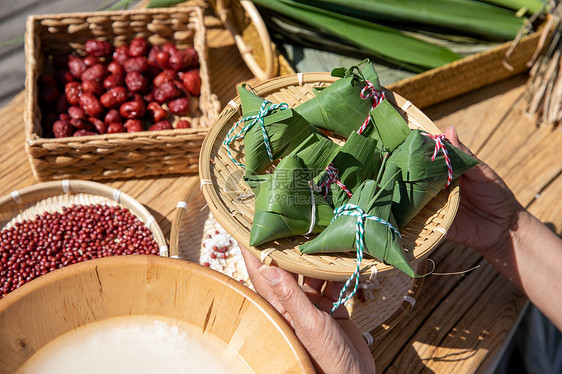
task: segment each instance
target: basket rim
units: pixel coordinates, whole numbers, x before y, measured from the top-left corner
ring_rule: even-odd
[[[16,190],[0,198],[0,210],[10,206],[21,208],[29,202],[33,205],[42,200],[51,197],[65,195],[87,194],[100,196],[113,201],[128,209],[148,227],[159,247],[160,251],[160,256],[169,257],[170,253],[163,233],[155,218],[144,205],[129,195],[116,188],[110,187],[100,183],[86,180],[75,180],[63,179],[65,180],[46,182],[32,185]]]
[[[148,14],[171,13],[184,12],[196,9],[200,10],[200,7],[193,5],[188,6],[159,8],[140,8],[124,10],[106,10],[94,11],[76,12],[54,13],[36,14],[32,14],[27,17],[29,19],[52,19],[79,18],[86,16],[98,16],[102,17],[114,15],[133,14]]]
[[[239,244],[245,247],[259,257],[269,243],[265,243],[258,248],[248,245],[249,235],[244,235],[246,229],[241,223],[234,219],[223,203],[214,183],[210,168],[212,157],[212,150],[216,143],[219,134],[226,124],[226,119],[239,114],[241,104],[239,95],[228,104],[217,118],[203,141],[199,161],[199,173],[201,181],[201,189],[216,220],[225,228],[231,227],[231,234]],[[458,178],[444,191],[448,193],[447,202],[447,214],[440,225],[444,230],[434,231],[424,244],[425,250],[413,250],[413,259],[409,261],[413,266],[426,259],[436,246],[445,239],[446,232],[452,223],[458,209],[460,195]],[[312,73],[301,73],[273,78],[252,87],[257,94],[263,97],[265,93],[273,93],[287,86],[296,85],[302,86],[308,83],[332,83],[338,79],[327,72],[314,72]],[[337,269],[322,270],[300,265],[282,255],[278,251],[274,251],[265,257],[265,264],[275,264],[286,270],[314,278],[341,281],[347,280],[353,271]],[[390,102],[409,114],[408,119],[420,118],[427,122],[418,126],[431,133],[441,133],[438,127],[418,108],[409,101],[397,94],[383,87],[387,98]],[[380,276],[389,275],[398,270],[391,266],[377,261],[376,267]],[[371,273],[368,266],[361,271],[361,280],[369,277]],[[317,257],[326,258],[329,263],[339,256],[326,254],[320,255],[316,254]],[[300,256],[314,256],[300,253]]]

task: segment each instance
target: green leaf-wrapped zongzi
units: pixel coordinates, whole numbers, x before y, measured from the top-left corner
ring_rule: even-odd
[[[393,206],[392,210],[397,223],[400,230],[404,228],[426,204],[444,188],[470,168],[478,164],[477,160],[451,144],[441,135],[432,135],[420,130],[412,130],[406,139],[389,157],[388,164],[395,164],[401,171],[396,182]]]
[[[383,179],[385,183],[379,188],[374,180],[368,180],[362,183],[348,203],[336,209],[334,218],[332,223],[314,239],[300,246],[301,252],[309,254],[314,253],[325,253],[344,252],[361,249],[365,253],[387,264],[392,265],[414,278],[415,273],[405,256],[400,237],[391,209],[394,191],[394,183],[398,172],[395,165],[387,165]],[[360,220],[361,229],[357,226]]]
[[[372,179],[380,167],[380,156],[376,146],[376,140],[366,137],[354,131],[343,145],[334,159],[326,169],[319,182],[319,186],[334,207],[339,207],[349,200],[355,190],[361,183],[367,179]]]
[[[276,239],[315,232],[318,232],[328,225],[333,215],[333,208],[318,192],[315,187],[315,179],[318,179],[318,173],[322,171],[336,155],[340,147],[327,138],[313,134],[291,154],[283,158],[279,163],[273,174],[261,175],[246,179],[255,194],[255,210],[250,237],[250,245],[255,246]]]
[[[319,130],[312,126],[299,114],[285,104],[274,104],[262,98],[242,85],[238,88],[241,101],[244,127],[238,134],[234,135],[235,125],[229,133],[224,143],[230,153],[230,143],[244,134],[245,165],[232,158],[235,163],[246,168],[246,176],[262,173],[271,162],[279,159],[289,154],[311,134],[316,133],[320,134]]]
[[[374,101],[382,99],[381,95],[373,99],[372,95],[381,91],[378,77],[372,64],[368,59],[363,67],[353,66],[346,70],[342,68],[334,69],[331,75],[342,77],[327,87],[316,90],[316,96],[295,108],[308,122],[317,127],[328,130],[348,138],[352,132],[360,129],[368,117]]]

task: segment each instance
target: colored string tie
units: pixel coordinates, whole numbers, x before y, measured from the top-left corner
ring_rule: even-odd
[[[451,183],[453,179],[453,170],[450,158],[444,142],[446,139],[445,135],[441,134],[437,135],[433,135],[425,132],[421,132],[422,135],[429,137],[435,141],[435,146],[434,151],[432,157],[432,161],[434,161],[439,151],[443,152],[444,157],[447,167],[447,183],[444,188],[444,189],[448,187]]]
[[[377,222],[386,226],[396,235],[401,238],[400,232],[391,224],[385,220],[375,216],[367,214],[359,207],[353,204],[346,204],[339,207],[334,210],[334,216],[331,222],[341,216],[352,216],[357,218],[356,225],[356,234],[355,241],[356,245],[357,261],[356,267],[354,272],[346,282],[339,295],[338,301],[334,303],[331,312],[332,313],[339,307],[349,300],[357,291],[359,284],[359,274],[365,246],[364,237],[365,227],[364,229],[365,219],[368,219]],[[354,280],[354,287],[352,292],[346,296],[346,290]]]
[[[335,183],[350,197],[354,196],[349,189],[339,180],[338,176],[338,171],[336,167],[331,162],[325,169],[327,178],[319,186],[321,190],[324,190],[324,197],[326,197],[329,187],[330,189],[331,184]]]
[[[270,161],[273,161],[273,155],[268,135],[265,127],[264,118],[270,114],[278,110],[284,110],[289,108],[288,104],[284,103],[278,104],[274,104],[267,100],[264,100],[257,114],[245,117],[239,120],[229,131],[226,138],[223,142],[227,149],[229,155],[232,161],[239,166],[245,167],[245,165],[235,160],[231,153],[230,144],[235,140],[242,137],[250,128],[256,124],[259,124],[264,138],[264,144]],[[236,134],[233,133],[240,123],[247,123],[245,122],[252,121],[247,124]]]
[[[362,99],[366,100],[372,98],[373,100],[373,104],[371,110],[372,110],[380,104],[385,97],[385,93],[381,90],[377,90],[372,83],[368,80],[366,80],[366,85],[362,90],[360,94]],[[357,132],[360,134],[365,130],[369,122],[370,118],[370,113],[364,122]]]

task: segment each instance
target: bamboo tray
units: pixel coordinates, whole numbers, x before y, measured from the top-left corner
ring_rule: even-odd
[[[186,324],[202,334],[217,339],[232,353],[240,357],[253,373],[315,373],[314,368],[306,352],[290,327],[268,303],[250,290],[224,275],[193,263],[155,256],[120,256],[91,260],[61,269],[33,281],[12,292],[0,301],[0,372],[6,374],[17,373],[21,366],[36,352],[51,341],[66,333],[95,322],[112,318],[142,317],[149,322],[154,319],[163,320],[170,325],[179,327]],[[164,344],[168,341],[158,335],[154,342]]]
[[[69,207],[76,204],[88,205],[101,204],[126,208],[138,218],[151,231],[160,250],[160,256],[166,256],[170,255],[163,232],[153,216],[143,205],[133,198],[117,189],[96,182],[76,180],[63,180],[43,183],[12,191],[10,195],[0,198],[0,230],[9,227],[14,223],[33,218],[45,212],[52,212],[61,211],[63,207]]]
[[[356,298],[346,306],[355,325],[368,337],[376,338],[396,325],[411,311],[422,289],[424,278],[413,279],[402,273],[397,273],[388,277],[362,282],[361,287],[366,300],[362,301]],[[204,249],[202,245],[208,236],[213,235],[217,231],[226,231],[218,224],[209,210],[203,195],[199,190],[199,179],[194,177],[188,184],[184,198],[178,202],[173,218],[170,239],[170,251],[177,254],[180,259],[202,264]],[[246,271],[243,259],[240,254],[234,253],[219,264],[220,268],[215,269],[249,287],[253,288]]]
[[[216,95],[211,93],[203,12],[198,6],[166,9],[144,9],[129,11],[98,12],[32,16],[27,19],[26,50],[26,79],[24,121],[26,140],[25,147],[34,177],[39,181],[67,179],[78,179],[97,180],[183,173],[197,173],[197,162],[200,147],[208,128],[220,110],[220,105]],[[199,54],[199,70],[202,83],[198,109],[195,113],[185,118],[190,121],[193,128],[61,138],[44,138],[41,124],[42,114],[37,101],[37,77],[47,69],[46,64],[50,55],[74,52],[82,55],[84,43],[90,38],[100,38],[118,46],[129,43],[134,37],[146,37],[152,45],[161,45],[167,42],[173,42],[181,49],[192,45]]]
[[[214,217],[235,239],[241,245],[253,252],[268,264],[272,263],[294,273],[321,279],[344,281],[350,277],[356,266],[356,255],[305,255],[300,253],[298,246],[307,240],[304,236],[287,238],[255,247],[248,246],[254,210],[253,198],[240,200],[240,196],[252,195],[250,188],[242,181],[244,170],[232,162],[222,143],[231,127],[241,118],[239,97],[237,97],[224,109],[203,142],[200,159],[200,168],[201,187]],[[407,257],[414,268],[430,255],[432,251],[443,239],[455,216],[459,203],[459,185],[457,181],[429,202],[426,206],[402,232],[403,242]],[[274,103],[284,102],[293,107],[313,97],[312,88],[321,85],[328,85],[337,79],[326,73],[308,73],[275,78],[253,87],[257,94]],[[399,111],[405,118],[411,128],[420,128],[432,134],[441,133],[430,119],[408,101],[386,89],[386,97]],[[370,273],[369,267],[376,266],[379,276],[391,275],[396,269],[372,259],[364,259],[362,265],[361,278],[368,278]],[[232,145],[232,156],[243,161],[243,147],[241,141]]]

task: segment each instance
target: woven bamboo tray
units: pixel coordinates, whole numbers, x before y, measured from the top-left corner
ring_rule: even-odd
[[[241,245],[252,251],[266,262],[275,264],[291,272],[316,278],[342,281],[348,279],[353,273],[356,266],[356,254],[312,255],[301,254],[297,247],[308,239],[303,236],[289,238],[275,241],[256,247],[249,246],[250,231],[254,214],[254,198],[243,199],[239,197],[253,194],[242,178],[244,170],[232,162],[222,142],[233,125],[241,118],[240,100],[237,96],[222,112],[206,137],[201,150],[200,167],[201,187],[214,217],[235,239]],[[429,256],[431,252],[443,239],[455,216],[459,203],[459,185],[457,181],[429,202],[402,232],[404,248],[413,268]],[[293,107],[313,97],[313,87],[321,85],[329,85],[337,79],[328,73],[306,73],[275,78],[258,85],[254,89],[261,96],[274,103],[286,103]],[[399,111],[405,118],[411,128],[419,128],[436,135],[441,132],[430,119],[408,101],[390,91],[385,90],[386,97]],[[372,259],[364,259],[361,277],[368,278],[370,273],[369,267],[376,266],[379,276],[391,275],[396,269]],[[231,146],[233,157],[243,162],[243,143],[242,139]]]
[[[101,204],[126,208],[148,227],[160,249],[160,256],[169,256],[169,252],[165,237],[154,217],[143,205],[133,198],[117,189],[96,182],[76,180],[62,180],[42,183],[11,192],[11,194],[0,198],[0,230],[27,219],[32,219],[45,212],[61,212],[63,207],[69,207],[76,204],[88,205]]]
[[[346,304],[350,317],[355,324],[363,333],[375,338],[398,324],[412,309],[422,289],[424,278],[413,279],[405,274],[399,272],[389,276],[361,282],[360,287],[364,300],[360,300],[357,296]],[[204,256],[208,249],[202,246],[210,236],[225,232],[210,212],[203,194],[199,191],[199,178],[193,177],[186,187],[186,192],[182,200],[177,203],[177,207],[173,217],[170,238],[170,249],[172,253],[178,253],[178,258],[201,264],[209,260]],[[235,279],[248,287],[253,288],[246,271],[243,259],[240,253],[233,251],[226,259],[217,261],[217,270]],[[419,269],[418,273],[425,273],[425,269]],[[420,266],[425,267],[425,263]]]
[[[129,11],[99,12],[33,16],[28,18],[25,46],[26,56],[26,79],[24,121],[26,140],[26,150],[34,176],[39,181],[62,179],[84,179],[95,180],[181,173],[196,173],[199,150],[208,128],[220,110],[220,104],[215,94],[211,94],[202,9],[195,7],[147,9]],[[202,84],[198,111],[188,118],[193,128],[156,131],[149,131],[65,138],[43,138],[41,125],[42,114],[37,102],[37,77],[45,71],[49,55],[60,53],[66,54],[73,51],[83,55],[83,44],[90,38],[104,39],[117,46],[129,43],[134,37],[146,37],[151,44],[160,45],[172,41],[181,49],[191,45],[198,51]]]

